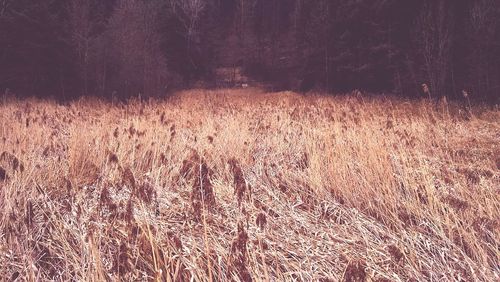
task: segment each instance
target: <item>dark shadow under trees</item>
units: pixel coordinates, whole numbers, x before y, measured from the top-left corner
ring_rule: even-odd
[[[411,0],[392,1],[380,0],[316,0],[117,0],[109,1],[87,0],[0,0],[0,93],[8,89],[13,93],[40,96],[53,96],[64,99],[82,95],[95,95],[111,98],[162,95],[174,89],[192,87],[213,87],[217,85],[217,69],[237,66],[255,83],[267,85],[276,90],[288,89],[300,91],[319,90],[333,92],[343,92],[358,89],[363,91],[411,96],[420,95],[421,85],[427,84],[433,96],[459,97],[465,89],[473,99],[498,102],[500,87],[500,16],[500,2],[493,0],[427,0],[423,1]]]

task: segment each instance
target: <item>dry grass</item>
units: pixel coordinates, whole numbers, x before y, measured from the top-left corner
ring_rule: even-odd
[[[500,111],[474,108],[474,116],[464,118],[453,104],[436,107],[425,102],[355,96],[330,97],[284,93],[269,94],[249,89],[215,92],[196,90],[178,94],[169,100],[115,105],[89,99],[61,105],[45,101],[10,101],[0,109],[0,278],[29,280],[163,280],[167,281],[204,280],[313,280],[378,281],[439,280],[490,281],[499,279]]]

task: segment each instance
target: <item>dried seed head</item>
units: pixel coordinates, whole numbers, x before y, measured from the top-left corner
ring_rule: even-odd
[[[429,88],[428,85],[424,83],[423,85],[422,83],[422,89],[424,93],[425,94],[429,94],[430,90],[429,92]]]
[[[237,237],[233,239],[231,246],[231,250],[230,254],[229,265],[231,271],[235,272],[241,281],[252,281],[250,273],[247,267],[247,256],[246,258],[247,251],[247,247],[248,235],[245,230],[243,222],[238,222],[238,232]]]
[[[182,250],[182,243],[180,239],[174,232],[170,231],[166,233],[169,239],[173,246],[174,247],[178,250]]]
[[[442,203],[443,202],[447,204],[457,211],[463,211],[469,208],[470,207],[469,203],[457,197],[450,194],[448,195],[442,199]]]
[[[131,253],[131,251],[129,247],[127,242],[122,242],[120,245],[118,252],[118,256],[116,256],[116,258],[113,264],[111,271],[118,273],[119,276],[122,276],[128,273],[132,268],[132,262],[130,257]]]
[[[4,168],[0,167],[0,181],[4,181],[9,178],[8,177],[6,170]]]
[[[116,204],[114,203],[113,202],[109,191],[106,187],[102,189],[100,196],[100,207],[107,207],[110,211],[115,212],[117,208]]]
[[[143,185],[139,185],[137,191],[136,189],[136,194],[137,198],[141,200],[147,204],[151,204],[154,199],[156,199],[157,194],[155,189],[153,185],[147,182],[145,182],[141,184]]]
[[[117,155],[113,153],[111,153],[108,158],[108,161],[113,164],[117,164],[119,162],[118,159]]]
[[[126,167],[122,172],[122,184],[124,185],[128,185],[132,188],[135,189],[136,187],[136,181],[134,176],[133,173],[129,167]]]
[[[31,229],[33,228],[34,211],[33,208],[33,204],[31,200],[28,200],[28,202],[26,208],[26,219],[25,217],[26,224],[30,230]]]
[[[179,178],[184,178],[192,187],[191,196],[191,200],[194,217],[198,220],[200,218],[202,207],[209,208],[215,205],[215,198],[212,184],[210,180],[210,175],[212,174],[212,170],[208,166],[205,160],[201,158],[197,151],[192,150],[190,156],[183,161],[183,165],[180,170]]]
[[[154,152],[151,150],[147,150],[142,159],[142,163],[140,167],[141,170],[145,170],[146,171],[150,170],[153,165],[153,164],[155,157]]]
[[[170,128],[170,141],[172,141],[176,134],[175,124],[173,124]]]
[[[392,120],[390,119],[388,119],[386,123],[386,129],[392,129],[394,126],[394,124]]]
[[[387,248],[387,250],[393,259],[394,261],[399,262],[404,258],[404,253],[395,245],[389,245]]]
[[[256,220],[256,224],[262,231],[266,227],[267,221],[266,215],[263,213],[261,212],[257,215]]]
[[[130,136],[133,136],[136,132],[136,130],[133,125],[130,125],[129,129],[128,130]]]
[[[228,162],[229,165],[234,178],[233,180],[234,188],[234,193],[236,196],[238,203],[239,207],[240,206],[243,199],[246,189],[246,182],[244,178],[243,173],[239,165],[237,160],[235,158],[231,158]]]
[[[403,222],[405,226],[414,226],[418,224],[418,219],[415,215],[410,212],[409,212],[404,208],[400,208],[398,212],[398,218]]]
[[[4,163],[4,165],[9,166],[10,166],[12,170],[17,171],[23,172],[24,170],[24,166],[15,155],[9,153],[5,151],[1,154],[0,155],[0,162]]]
[[[134,208],[132,198],[131,196],[127,202],[127,204],[125,216],[125,220],[130,223],[131,222],[133,221],[134,217]]]
[[[366,264],[365,260],[358,259],[349,262],[344,271],[343,278],[342,276],[342,281],[357,282],[362,282],[367,281]]]
[[[65,178],[64,181],[66,185],[66,189],[68,194],[70,194],[72,190],[73,187],[71,181],[69,179]]]
[[[165,154],[163,153],[161,153],[160,156],[160,162],[165,165],[167,164],[167,158]]]

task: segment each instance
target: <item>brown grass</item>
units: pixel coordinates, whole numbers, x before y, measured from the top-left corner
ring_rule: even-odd
[[[204,280],[403,281],[443,280],[490,281],[499,279],[500,175],[500,111],[475,107],[465,119],[455,104],[436,106],[425,101],[407,101],[390,98],[373,98],[356,95],[332,97],[291,93],[265,93],[254,89],[213,91],[193,90],[178,94],[167,100],[112,105],[98,100],[84,99],[65,105],[35,100],[12,100],[0,106],[0,278],[5,279],[42,280],[160,280],[169,281]]]

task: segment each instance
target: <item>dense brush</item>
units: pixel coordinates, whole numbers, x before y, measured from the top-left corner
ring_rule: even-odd
[[[0,107],[0,277],[9,280],[147,280],[186,281],[190,279],[222,281],[281,280],[354,281],[491,281],[499,279],[500,111],[470,105],[467,117],[462,116],[459,106],[451,102],[441,105],[420,101],[407,101],[394,98],[374,98],[351,95],[334,97],[291,93],[264,93],[254,89],[226,91],[194,90],[178,94],[167,100],[113,104],[96,100],[82,100],[63,105],[48,101],[29,100],[11,101]]]

